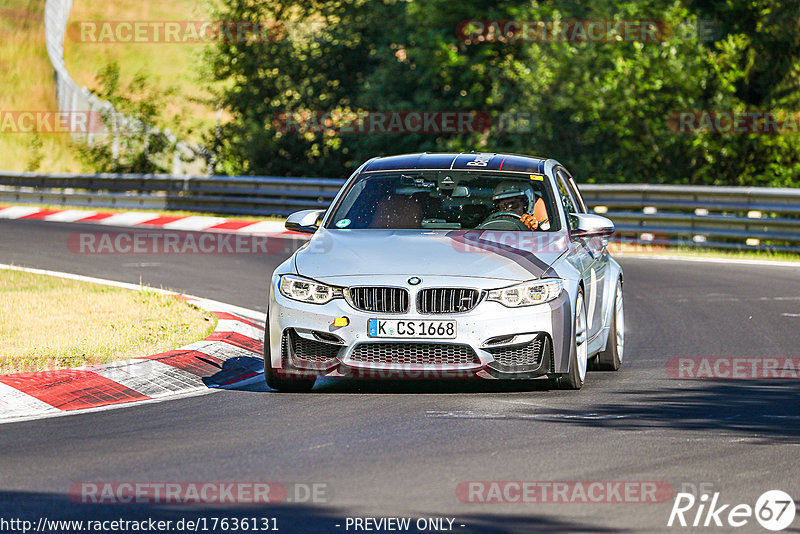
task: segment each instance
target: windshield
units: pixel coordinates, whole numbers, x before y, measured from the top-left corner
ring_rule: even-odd
[[[336,208],[333,216],[328,223],[328,228],[355,229],[484,229],[519,231],[554,231],[560,228],[548,179],[538,174],[485,173],[446,171],[419,172],[364,174],[356,178]]]

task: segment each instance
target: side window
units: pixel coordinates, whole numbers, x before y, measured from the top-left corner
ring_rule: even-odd
[[[562,168],[558,170],[559,174],[562,174],[565,181],[574,199],[579,213],[588,213],[586,205],[578,189],[573,177],[564,169]]]
[[[565,180],[563,173],[559,169],[556,173],[557,180],[556,181],[560,198],[565,210],[567,219],[567,224],[569,229],[574,229],[577,225],[576,219],[572,213],[579,213],[576,202]]]

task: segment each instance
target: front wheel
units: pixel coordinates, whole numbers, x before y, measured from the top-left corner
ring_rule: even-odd
[[[569,372],[557,375],[554,379],[554,385],[559,389],[577,390],[582,388],[586,374],[588,358],[588,344],[587,315],[584,298],[583,291],[580,288],[576,300],[572,349],[570,350]]]
[[[592,363],[592,370],[618,371],[620,367],[623,359],[624,340],[624,318],[623,301],[622,282],[620,278],[617,283],[612,312],[611,321],[606,349],[598,354]]]

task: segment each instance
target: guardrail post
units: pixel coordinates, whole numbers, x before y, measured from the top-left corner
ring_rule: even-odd
[[[111,112],[113,133],[112,148],[112,157],[116,163],[119,159],[119,151],[120,147],[118,125],[117,117],[116,113]]]

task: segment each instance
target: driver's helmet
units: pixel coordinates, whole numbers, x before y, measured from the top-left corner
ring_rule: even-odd
[[[495,187],[492,199],[496,208],[502,211],[514,211],[503,208],[516,199],[522,203],[522,208],[524,213],[530,213],[535,200],[532,192],[530,188],[526,187],[521,184],[512,182],[502,182]]]

